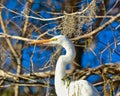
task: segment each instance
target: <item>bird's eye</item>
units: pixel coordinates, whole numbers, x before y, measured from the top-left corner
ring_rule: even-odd
[[[52,41],[57,41],[58,39],[57,38],[53,38]]]

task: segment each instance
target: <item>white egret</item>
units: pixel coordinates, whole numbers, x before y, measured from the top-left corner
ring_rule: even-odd
[[[34,44],[54,44],[61,45],[64,49],[65,47],[66,53],[65,55],[61,55],[58,59],[56,66],[55,73],[55,89],[57,96],[100,96],[100,95],[96,88],[91,84],[87,81],[85,80],[81,80],[69,82],[71,83],[68,86],[68,82],[65,80],[62,79],[64,78],[66,74],[65,71],[66,65],[72,63],[72,62],[76,55],[76,52],[73,44],[66,36],[62,35],[57,35],[59,36],[56,36],[50,39],[44,40],[37,40],[29,43]]]

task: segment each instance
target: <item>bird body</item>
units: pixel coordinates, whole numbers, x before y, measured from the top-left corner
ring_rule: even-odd
[[[71,82],[69,87],[68,88],[68,94],[65,96],[99,96],[101,95],[97,95],[99,94],[97,90],[96,91],[95,87],[92,87],[94,86],[87,81],[85,80],[77,80],[79,81],[75,81]]]
[[[66,36],[62,35],[57,35],[59,36],[56,36],[48,40],[44,40],[43,43],[41,40],[36,42],[32,42],[31,44],[35,44],[35,43],[39,44],[39,42],[45,44],[52,44],[61,45],[64,49],[65,47],[66,53],[67,54],[62,55],[59,57],[56,65],[55,74],[55,89],[57,96],[100,96],[98,91],[97,91],[95,87],[86,80],[82,80],[74,81],[72,82],[68,85],[66,80],[63,80],[63,78],[64,78],[66,74],[65,71],[66,65],[72,63],[72,62],[74,59],[76,55],[76,53],[75,48],[73,44]]]
[[[57,85],[56,89],[57,96],[100,96],[98,92],[93,86],[93,85],[88,82],[89,81],[83,80],[77,80],[79,81],[75,81],[71,82],[69,86],[68,85],[64,83],[64,86],[59,86],[59,87]],[[59,88],[59,89],[58,91],[57,88]]]

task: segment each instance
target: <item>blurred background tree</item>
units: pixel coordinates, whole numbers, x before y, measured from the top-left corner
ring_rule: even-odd
[[[51,46],[37,46],[29,45],[29,41],[31,41],[34,39],[43,39],[50,38],[56,35],[62,34],[65,35],[72,40],[74,44],[76,49],[77,55],[72,65],[67,65],[67,73],[71,80],[86,79],[93,84],[98,89],[102,96],[113,96],[120,91],[120,63],[120,27],[120,0],[1,0],[0,3],[0,65],[0,92],[1,96],[56,96],[54,90],[54,71],[56,62],[59,55],[65,53],[64,49],[60,48],[60,46],[55,47]]]

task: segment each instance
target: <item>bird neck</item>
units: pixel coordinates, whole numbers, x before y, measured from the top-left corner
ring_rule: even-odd
[[[66,42],[62,45],[65,50],[66,50],[66,54],[64,55],[66,58],[65,62],[66,60],[67,62],[68,63],[72,63],[72,62],[74,59],[76,55],[75,47],[74,46],[72,42],[71,41],[67,41],[69,42]]]
[[[62,56],[60,56],[57,62],[55,72],[55,85],[56,93],[59,93],[61,89],[62,90],[65,90],[61,87],[65,86],[64,83],[66,83],[62,80],[65,75],[65,69],[66,65],[64,61],[63,60],[64,57]]]
[[[64,91],[66,87],[65,86],[65,82],[66,81],[62,80],[66,73],[65,74],[65,69],[67,64],[72,63],[73,59],[74,59],[76,54],[74,46],[72,43],[73,42],[67,42],[63,44],[62,47],[64,47],[66,51],[66,54],[65,55],[61,55],[58,59],[56,66],[55,75],[55,85],[56,93],[60,92],[61,89],[61,92],[65,92]]]

